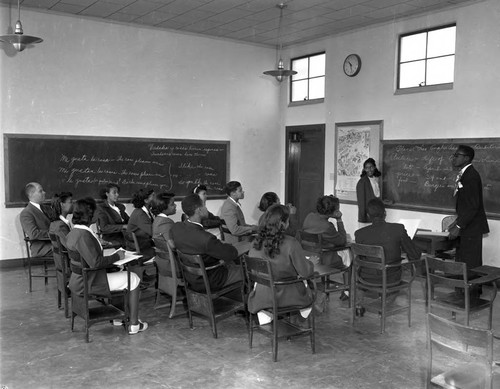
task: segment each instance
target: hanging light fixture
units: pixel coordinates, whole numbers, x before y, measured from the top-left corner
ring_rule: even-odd
[[[281,39],[281,27],[283,15],[283,9],[287,7],[287,5],[283,3],[279,3],[276,7],[280,9],[280,15],[278,28],[277,49],[276,55],[277,69],[273,70],[265,71],[262,73],[268,75],[275,77],[280,83],[285,77],[287,77],[298,73],[293,70],[289,70],[285,69],[283,61],[281,57],[282,46]]]
[[[21,22],[20,17],[20,0],[18,0],[18,19],[16,23],[15,28],[14,34],[11,34],[0,36],[0,41],[12,44],[17,51],[23,51],[26,47],[28,45],[39,43],[43,41],[43,39],[36,37],[27,35],[23,35],[23,31]]]

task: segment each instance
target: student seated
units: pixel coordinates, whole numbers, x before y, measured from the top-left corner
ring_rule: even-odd
[[[317,234],[321,234],[323,243],[323,247],[331,246],[332,248],[346,245],[347,241],[347,236],[342,219],[342,214],[340,211],[340,204],[338,199],[332,195],[319,197],[316,206],[317,211],[309,213],[304,220],[302,230],[307,233]],[[342,268],[351,264],[349,249],[344,252],[340,251],[334,251],[326,252],[321,255],[321,263],[339,268]],[[328,220],[333,217],[336,221],[337,229],[333,223]]]
[[[259,203],[258,209],[264,212],[259,219],[259,225],[260,225],[266,211],[270,207],[275,204],[281,204],[279,198],[277,194],[273,192],[267,192],[263,194]],[[296,208],[290,203],[285,205],[288,207],[290,213],[289,220],[289,225],[285,232],[288,235],[295,237],[297,232],[298,221],[296,212]]]
[[[267,209],[259,224],[258,234],[249,253],[250,257],[264,258],[270,260],[273,273],[276,281],[301,277],[307,278],[313,275],[314,271],[313,263],[306,258],[306,254],[298,241],[294,238],[285,234],[289,221],[289,211],[288,207],[276,204]],[[310,304],[313,300],[312,290],[305,283],[294,283],[289,285],[277,286],[278,306],[282,308],[292,306],[300,306]],[[257,313],[260,325],[270,321],[265,312],[260,311],[273,307],[272,296],[270,288],[258,283],[249,294],[248,303],[248,308],[251,313]],[[303,317],[307,317],[311,310],[301,312]]]
[[[54,195],[52,199],[52,206],[54,217],[49,227],[49,233],[52,233],[58,236],[62,245],[66,248],[66,235],[70,232],[71,228],[71,224],[67,218],[69,214],[73,213],[73,200],[71,192],[63,192]]]
[[[129,217],[125,210],[125,205],[118,202],[120,188],[117,184],[109,183],[100,190],[100,197],[105,201],[97,206],[96,219],[99,230],[102,235],[102,239],[117,247],[125,247],[125,242],[121,231],[126,230]]]
[[[137,238],[141,253],[146,257],[153,257],[155,253],[153,246],[152,237],[153,231],[152,233],[153,216],[150,210],[150,204],[154,195],[154,191],[152,190],[141,189],[133,195],[132,202],[135,208],[132,213],[128,222],[127,231],[135,234]],[[127,242],[128,249],[136,251],[132,242]]]
[[[250,225],[246,223],[239,201],[244,198],[244,192],[240,183],[236,181],[231,181],[226,184],[225,190],[228,197],[223,204],[221,210],[221,220],[222,218],[231,234],[225,234],[225,241],[229,243],[235,243],[244,240],[250,240],[250,235],[257,231],[258,226],[254,225]]]
[[[208,216],[206,219],[202,220],[202,224],[205,229],[217,228],[221,225],[222,221],[220,217],[216,216],[210,212],[208,212]],[[202,200],[204,205],[206,206],[207,194],[207,189],[206,185],[200,184],[193,189],[193,193],[198,194]],[[187,219],[187,216],[182,220]]]
[[[243,279],[240,266],[233,263],[238,257],[238,251],[233,245],[222,242],[214,235],[204,230],[202,221],[208,217],[208,212],[201,199],[198,195],[193,194],[185,197],[182,201],[182,210],[188,217],[187,221],[175,223],[171,230],[171,236],[174,242],[176,248],[185,254],[197,255],[201,255],[206,267],[212,266],[218,264],[220,260],[224,261],[224,266],[220,266],[214,269],[207,271],[210,287],[215,291]],[[186,280],[194,290],[202,292],[205,290],[203,278],[187,273]]]
[[[74,206],[73,219],[74,228],[68,234],[66,240],[68,250],[77,252],[90,268],[100,267],[110,265],[125,256],[122,251],[109,256],[104,256],[102,247],[98,238],[90,228],[96,208],[96,202],[91,198],[86,198],[78,200]],[[127,272],[123,271],[108,273],[104,269],[98,271],[89,281],[89,289],[92,294],[100,295],[104,297],[111,297],[111,291],[123,290],[128,287]],[[139,332],[144,331],[148,328],[148,324],[139,320],[139,287],[140,280],[136,273],[130,273],[129,309],[130,313],[130,324],[128,328],[129,334],[135,334]],[[69,283],[70,290],[77,295],[83,295],[83,276],[72,272]],[[122,325],[121,322],[114,322],[115,325]]]
[[[45,197],[45,192],[40,184],[36,182],[31,182],[26,185],[25,192],[29,200],[28,205],[21,211],[20,220],[24,233],[31,239],[36,240],[31,243],[30,249],[32,257],[43,256],[47,256],[52,254],[52,246],[49,237],[49,230],[52,213],[51,209],[43,204]]]
[[[170,238],[170,228],[174,225],[174,221],[167,216],[176,214],[176,205],[174,201],[175,194],[166,192],[164,193],[160,193],[155,195],[151,203],[151,213],[155,216],[152,227],[153,238],[162,238],[167,242]]]

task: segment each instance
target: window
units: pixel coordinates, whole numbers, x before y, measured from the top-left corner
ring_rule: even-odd
[[[401,89],[446,84],[452,84],[454,80],[455,46],[456,34],[456,25],[451,25],[404,35],[400,36],[399,53],[398,82],[398,89]]]
[[[318,54],[292,59],[290,67],[298,73],[291,77],[291,89],[290,102],[300,102],[320,99],[324,99],[325,95],[325,69],[326,65],[325,60],[325,52]]]

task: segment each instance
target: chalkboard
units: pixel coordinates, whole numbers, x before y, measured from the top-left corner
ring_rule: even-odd
[[[224,197],[224,188],[229,176],[229,141],[182,140],[105,137],[61,136],[4,134],[6,207],[22,206],[27,200],[23,190],[26,184],[33,181],[40,182],[47,194],[47,198],[60,191],[71,191],[76,198],[87,196],[99,198],[99,188],[110,181],[120,185],[120,200],[130,199],[133,193],[142,188],[151,188],[158,192],[173,192],[178,196],[183,196],[189,193],[196,184],[206,184],[211,199]]]
[[[483,199],[488,218],[500,218],[500,138],[483,138],[479,139],[441,139],[419,140],[391,140],[382,142],[383,177],[382,190],[383,199],[393,203],[393,207],[441,213],[455,213],[455,199],[453,195],[457,173],[452,166],[452,156],[459,144],[469,145],[475,149],[475,156],[472,163],[481,176],[483,185]]]

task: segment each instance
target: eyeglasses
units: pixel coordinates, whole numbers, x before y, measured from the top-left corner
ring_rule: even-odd
[[[463,156],[466,156],[466,154],[460,153],[455,153],[454,152],[453,157]]]

